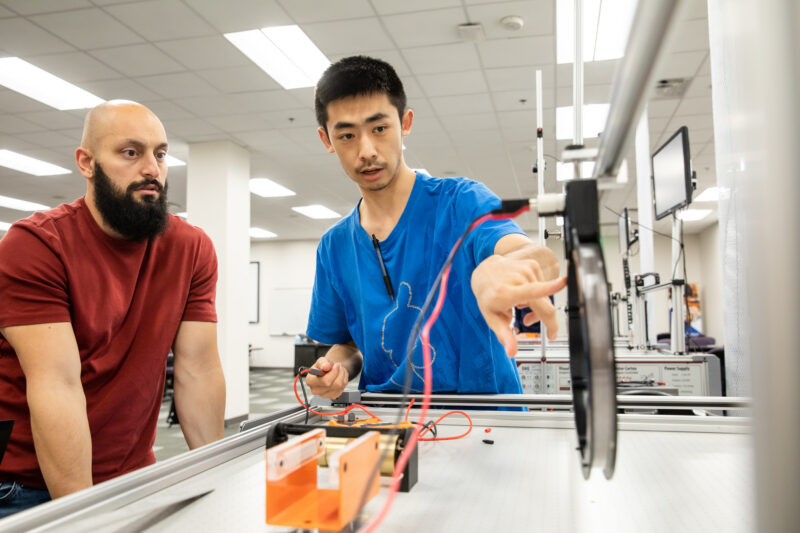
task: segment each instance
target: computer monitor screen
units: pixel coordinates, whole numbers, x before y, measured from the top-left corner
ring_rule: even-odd
[[[630,232],[630,223],[627,208],[624,208],[619,218],[619,242],[620,252],[623,256],[627,252],[631,243]]]
[[[655,219],[659,220],[688,205],[691,201],[692,190],[688,130],[686,126],[682,126],[671,138],[652,155],[653,177],[653,187],[655,211]]]

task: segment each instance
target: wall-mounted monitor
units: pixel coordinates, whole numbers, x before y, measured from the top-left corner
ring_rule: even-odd
[[[619,230],[619,242],[620,252],[623,256],[627,251],[632,243],[630,221],[627,208],[624,208],[619,218],[618,224]]]
[[[654,205],[655,209],[655,219],[659,220],[690,204],[692,199],[692,182],[690,158],[688,130],[686,126],[682,126],[652,155]]]

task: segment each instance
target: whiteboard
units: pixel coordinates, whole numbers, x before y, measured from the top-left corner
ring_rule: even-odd
[[[270,293],[268,301],[268,327],[270,335],[288,335],[305,334],[311,302],[312,288],[273,288]]]

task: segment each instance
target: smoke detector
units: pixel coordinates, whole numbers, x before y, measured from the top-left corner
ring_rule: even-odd
[[[481,23],[465,23],[457,25],[458,32],[461,38],[466,41],[478,41],[484,38],[483,28]]]
[[[503,18],[500,21],[504,28],[511,31],[517,31],[521,29],[524,25],[524,20],[521,16],[511,15]]]

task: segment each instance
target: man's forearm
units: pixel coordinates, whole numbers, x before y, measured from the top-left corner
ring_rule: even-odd
[[[196,448],[220,439],[224,437],[224,418],[226,394],[226,388],[221,366],[195,374],[188,371],[180,371],[176,366],[174,380],[174,389],[176,406],[182,431],[190,449]]]
[[[347,371],[350,380],[358,375],[361,370],[363,362],[362,355],[354,343],[341,344],[333,345],[324,356],[334,363],[339,362]]]
[[[27,395],[31,418],[31,425],[37,458],[48,489],[52,498],[57,498],[91,486],[93,482],[92,477],[92,444],[86,409],[85,397],[81,384],[40,383],[28,381]]]

